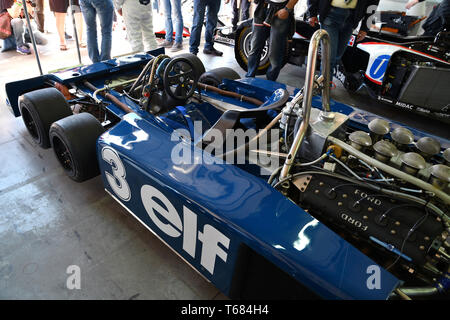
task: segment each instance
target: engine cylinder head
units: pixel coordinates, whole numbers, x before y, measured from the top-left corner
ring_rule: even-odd
[[[377,119],[372,120],[368,125],[369,129],[371,132],[371,136],[373,141],[375,142],[379,140],[390,131],[390,129],[389,122],[385,120],[377,118]]]
[[[431,173],[429,182],[434,186],[442,190],[446,189],[448,185],[450,182],[450,167],[447,166],[442,164],[438,164],[436,165],[432,165],[430,173]]]
[[[386,140],[380,140],[374,144],[373,148],[375,152],[375,158],[380,161],[386,163],[393,157],[397,155],[398,151],[396,147],[393,144]]]
[[[427,158],[437,154],[439,153],[441,148],[440,143],[436,140],[430,137],[422,137],[416,142],[416,146],[417,148],[423,156]]]
[[[391,136],[395,144],[399,147],[405,146],[410,144],[414,142],[414,137],[413,133],[409,130],[405,128],[401,127],[397,128],[391,132]]]
[[[372,145],[372,140],[370,136],[370,135],[363,131],[356,131],[352,133],[351,133],[349,137],[350,143],[354,148],[360,151],[364,148],[369,147]]]
[[[410,152],[402,155],[401,158],[402,163],[401,170],[407,173],[413,175],[417,175],[418,171],[424,169],[426,166],[426,162],[424,158],[419,154],[414,152]]]
[[[450,148],[447,148],[443,153],[443,157],[447,166],[450,166]]]

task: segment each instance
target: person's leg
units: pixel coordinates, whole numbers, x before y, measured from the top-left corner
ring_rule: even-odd
[[[266,74],[268,80],[276,81],[279,74],[283,65],[283,60],[286,53],[287,39],[291,20],[290,18],[282,19],[275,17],[272,23],[270,34],[269,59],[271,64]]]
[[[82,45],[83,43],[83,38],[84,26],[83,17],[79,6],[74,6],[74,15],[77,33],[78,39],[79,44]]]
[[[238,21],[243,21],[249,19],[249,15],[250,1],[248,0],[241,0],[240,11],[240,20]]]
[[[240,11],[238,7],[238,2],[241,0],[232,0],[232,15],[233,13],[232,20],[232,24],[233,30],[235,30],[240,17]]]
[[[130,1],[126,1],[122,7],[122,14],[126,27],[127,37],[129,41],[133,51],[139,52],[144,50],[143,39],[142,41],[141,18],[141,10],[144,10],[143,6],[137,3]]]
[[[17,48],[18,48],[25,45],[24,38],[24,27],[22,19],[18,18],[15,18],[11,20],[11,25]]]
[[[37,30],[37,28],[32,25],[33,34],[35,38],[36,44],[39,45],[45,45],[49,42],[48,41],[45,37],[41,32]]]
[[[44,25],[45,21],[44,10],[44,1],[42,0],[38,0],[36,1],[35,14],[35,19],[38,31],[39,31],[42,33],[44,33]]]
[[[141,11],[140,19],[139,20],[141,25],[142,31],[143,40],[144,44],[144,48],[146,51],[156,49],[158,46],[155,35],[153,29],[153,12],[152,5],[148,3]]]
[[[175,30],[175,34],[176,32],[175,39],[175,43],[179,43],[178,44],[182,43],[183,39],[183,21],[181,5],[181,0],[172,0],[172,10],[174,15],[173,20],[174,18]]]
[[[91,0],[93,5],[95,8],[99,17],[100,22],[102,39],[101,42],[101,47],[100,60],[102,61],[111,59],[112,37],[112,26],[113,22],[114,6],[112,0]]]
[[[205,44],[204,48],[207,50],[211,50],[213,49],[214,41],[213,36],[214,30],[216,27],[218,19],[218,13],[220,9],[221,0],[208,0],[207,11],[207,19],[205,33]]]
[[[171,0],[162,0],[164,16],[165,18],[165,32],[166,30],[165,40],[167,44],[168,45],[173,42],[173,32],[172,11]]]
[[[351,36],[353,31],[353,25],[352,20],[349,13],[349,15],[345,21],[341,26],[341,28],[339,32],[339,39],[336,54],[336,66],[339,64],[342,57],[346,49]]]
[[[259,65],[263,48],[264,48],[265,43],[270,34],[270,28],[266,26],[253,24],[250,47],[249,55],[248,60],[246,77],[255,77],[257,69]]]
[[[61,50],[65,50],[63,49],[66,48],[65,34],[65,19],[66,13],[56,12],[55,11],[56,26],[59,38],[60,46]]]
[[[98,47],[97,34],[96,11],[89,0],[80,0],[80,6],[86,25],[87,40],[87,44],[88,54],[92,62],[100,62],[100,57]]]
[[[190,52],[194,54],[198,54],[198,49],[200,42],[200,38],[204,19],[206,4],[206,0],[194,0],[194,12],[193,23],[189,42],[190,48]]]
[[[341,14],[343,9],[337,8],[332,7],[328,15],[322,23],[321,28],[325,30],[329,34],[330,38],[330,66],[331,74],[333,74],[336,63],[337,53],[339,41],[339,32],[342,21],[343,15]]]

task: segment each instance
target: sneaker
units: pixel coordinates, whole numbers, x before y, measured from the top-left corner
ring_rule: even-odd
[[[22,46],[17,47],[16,51],[21,54],[26,55],[27,55],[31,54],[31,50],[26,46],[24,45],[20,45]]]
[[[173,43],[173,41],[170,41],[164,40],[162,44],[160,45],[163,47],[167,48],[172,47]]]
[[[223,52],[219,51],[214,48],[210,49],[204,49],[203,52],[205,54],[209,54],[217,56],[222,56],[223,54]]]
[[[183,49],[183,44],[181,43],[174,43],[172,47],[171,48],[171,52],[174,52],[179,51]]]

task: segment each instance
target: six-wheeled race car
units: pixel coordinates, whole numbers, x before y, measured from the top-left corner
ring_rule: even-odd
[[[144,54],[135,54],[6,84],[7,102],[15,116],[21,116],[30,136],[43,148],[53,148],[56,157],[70,178],[80,183],[101,173],[106,191],[132,215],[209,281],[230,298],[371,299],[448,298],[449,274],[449,184],[450,140],[430,135],[329,99],[328,72],[324,63],[324,76],[315,76],[315,54],[321,39],[327,39],[327,33],[319,31],[313,35],[306,85],[300,89],[261,79],[240,79],[237,73],[227,67],[206,71],[199,57],[187,53],[169,58],[161,48]]]
[[[436,37],[426,36],[405,36],[381,31],[380,32],[370,31],[363,41],[356,43],[356,36],[352,35],[335,76],[342,82],[345,88],[352,93],[365,87],[371,97],[383,103],[428,116],[446,121],[450,121],[450,92],[447,87],[450,82],[450,32],[440,32]],[[295,27],[295,31],[290,37],[284,62],[300,66],[305,64],[308,50],[309,40],[315,29],[303,20],[297,19]],[[252,31],[251,19],[240,24],[235,34],[235,53],[236,61],[246,71]],[[257,74],[265,74],[270,64],[268,53],[270,49],[267,43],[263,52]]]

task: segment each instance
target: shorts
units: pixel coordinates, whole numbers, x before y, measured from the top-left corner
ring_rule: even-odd
[[[53,12],[62,13],[66,13],[69,5],[69,0],[49,0],[50,8],[51,11]],[[77,0],[72,0],[72,2],[73,8],[75,12],[80,12],[79,1]]]

